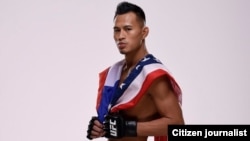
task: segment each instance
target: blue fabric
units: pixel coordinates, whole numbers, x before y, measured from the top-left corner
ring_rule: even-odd
[[[102,94],[102,96],[100,104],[97,110],[98,116],[99,121],[102,122],[104,121],[104,116],[108,113],[109,107],[108,109],[110,102],[111,104],[111,101],[113,98],[115,91],[115,90],[118,86],[119,82],[118,80],[116,83],[115,81],[114,87],[108,86],[104,86]]]

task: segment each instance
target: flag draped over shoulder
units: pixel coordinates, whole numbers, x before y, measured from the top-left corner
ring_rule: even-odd
[[[181,105],[182,102],[182,93],[180,87],[163,64],[151,54],[146,55],[135,67],[124,81],[118,86],[122,68],[125,62],[122,60],[116,63],[112,66],[106,69],[99,74],[99,84],[97,100],[96,105],[96,109],[98,114],[98,118],[100,122],[104,122],[104,116],[109,112],[118,112],[119,110],[123,110],[131,108],[137,104],[140,99],[145,93],[154,80],[162,76],[167,76],[170,80],[173,89]],[[165,137],[155,137],[155,141],[166,141],[168,137],[164,136]]]

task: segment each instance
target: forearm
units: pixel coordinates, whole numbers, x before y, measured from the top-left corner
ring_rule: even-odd
[[[137,135],[140,136],[166,136],[168,132],[168,125],[173,124],[184,124],[184,119],[174,120],[164,117],[150,121],[144,122],[138,122],[137,125]]]

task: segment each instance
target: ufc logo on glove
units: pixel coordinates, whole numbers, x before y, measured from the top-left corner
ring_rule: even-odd
[[[115,119],[113,122],[112,119],[109,120],[110,126],[110,135],[116,137],[117,137],[117,127]]]

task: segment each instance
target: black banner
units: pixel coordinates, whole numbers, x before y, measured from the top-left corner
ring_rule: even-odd
[[[218,139],[220,140],[224,140],[233,139],[239,141],[250,141],[250,125],[169,125],[168,128],[168,141],[190,140],[195,141],[213,141]]]

